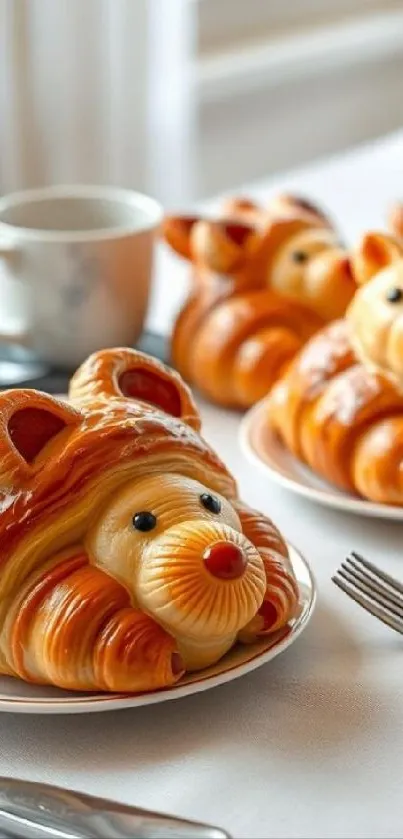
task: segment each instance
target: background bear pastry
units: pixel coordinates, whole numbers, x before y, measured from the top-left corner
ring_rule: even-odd
[[[0,575],[0,672],[35,683],[49,683],[66,689],[137,692],[172,686],[187,671],[198,670],[219,660],[236,642],[250,643],[288,623],[298,609],[298,591],[283,538],[269,519],[248,509],[238,498],[235,480],[199,434],[200,417],[190,392],[179,376],[155,360],[133,350],[104,350],[89,358],[72,379],[69,404],[37,391],[13,390],[0,394],[0,455],[1,471],[0,526],[1,552]]]
[[[403,455],[403,243],[386,234],[370,233],[364,236],[353,258],[354,268],[359,288],[344,318],[328,326],[311,340],[272,391],[267,404],[269,421],[292,452],[322,475],[341,488],[381,503],[403,505],[402,459]]]
[[[192,263],[192,287],[190,295],[177,319],[172,335],[172,361],[182,375],[212,401],[228,407],[247,408],[265,395],[306,341],[328,321],[342,316],[355,291],[349,257],[328,218],[312,204],[296,196],[280,195],[265,209],[246,199],[230,199],[224,204],[221,219],[209,220],[199,217],[172,216],[165,219],[163,231],[166,242],[180,255]]]

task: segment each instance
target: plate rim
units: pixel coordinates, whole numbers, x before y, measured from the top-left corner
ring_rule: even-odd
[[[265,397],[250,408],[241,420],[238,437],[241,449],[245,457],[267,475],[275,482],[291,492],[323,506],[357,515],[364,515],[368,517],[390,519],[403,522],[403,507],[377,503],[369,501],[363,498],[355,497],[342,491],[335,492],[331,484],[327,484],[326,480],[312,472],[312,476],[318,478],[325,484],[323,488],[305,485],[294,477],[286,474],[270,462],[262,458],[254,443],[252,434],[255,425],[262,422],[264,409],[266,409],[267,397]],[[311,471],[307,465],[300,462],[284,444],[280,437],[276,437],[276,444],[286,454],[309,473]],[[270,428],[270,433],[274,433]]]
[[[147,706],[183,698],[215,688],[248,674],[279,655],[294,643],[307,626],[313,614],[317,599],[317,586],[315,577],[309,564],[301,552],[292,543],[287,543],[292,565],[296,564],[303,567],[309,578],[308,592],[302,600],[303,610],[296,623],[271,646],[247,660],[220,672],[193,682],[158,691],[135,695],[125,694],[108,694],[93,696],[80,694],[79,699],[73,696],[48,698],[3,698],[0,692],[0,713],[62,715],[113,711]]]

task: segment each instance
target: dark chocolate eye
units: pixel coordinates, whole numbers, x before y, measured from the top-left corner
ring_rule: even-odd
[[[221,511],[221,504],[219,500],[214,496],[207,493],[203,493],[200,497],[201,502],[204,507],[210,512],[218,515]]]
[[[309,257],[309,256],[306,252],[302,251],[294,251],[291,255],[292,260],[297,263],[303,263],[307,261]]]
[[[157,520],[154,514],[148,511],[140,511],[134,515],[132,521],[134,529],[138,530],[142,532],[147,532],[153,529],[157,525]]]
[[[395,287],[393,287],[387,291],[386,297],[388,301],[389,302],[393,303],[401,301],[401,300],[403,296],[403,292],[401,288]]]

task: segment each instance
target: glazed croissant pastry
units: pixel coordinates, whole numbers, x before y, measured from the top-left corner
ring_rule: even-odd
[[[353,492],[373,501],[395,505],[403,505],[403,245],[391,236],[371,233],[364,237],[353,259],[357,281],[361,284],[347,312],[346,318],[333,323],[313,338],[293,362],[285,376],[277,383],[268,399],[267,406],[269,421],[291,451],[315,470],[340,488]]]
[[[200,217],[166,217],[163,228],[165,239],[176,252],[193,264],[192,291],[177,319],[172,335],[172,357],[174,365],[184,377],[214,402],[229,407],[246,408],[265,395],[295,355],[311,336],[328,321],[342,315],[355,290],[349,259],[328,219],[314,206],[298,197],[283,195],[273,200],[268,208],[263,209],[247,199],[231,199],[223,206],[223,218],[214,222]]]
[[[34,390],[11,390],[0,394],[0,460],[1,464],[0,533],[2,547],[0,573],[0,672],[35,683],[49,683],[66,689],[139,692],[173,685],[187,671],[198,670],[217,661],[238,641],[249,643],[284,626],[297,613],[298,592],[284,540],[270,520],[240,503],[233,477],[199,434],[200,417],[190,392],[177,374],[155,360],[133,350],[119,349],[95,353],[77,372],[71,382],[69,405]]]

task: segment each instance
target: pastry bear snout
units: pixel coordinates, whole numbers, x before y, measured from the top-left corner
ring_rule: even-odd
[[[207,638],[232,638],[252,619],[261,605],[266,587],[266,576],[263,562],[258,550],[242,533],[223,523],[195,519],[175,525],[148,544],[139,567],[136,587],[139,594],[139,604],[178,639]]]

